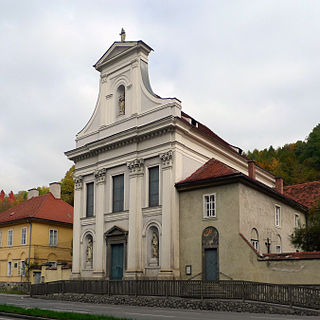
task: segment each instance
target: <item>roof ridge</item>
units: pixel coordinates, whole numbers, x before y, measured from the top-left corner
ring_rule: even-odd
[[[313,180],[315,181],[311,181],[295,184],[286,186],[283,188],[293,187],[302,185],[311,184],[320,183],[320,180]]]
[[[206,161],[206,162],[190,175],[184,179],[176,183],[176,185],[182,183],[183,183],[193,178],[194,177],[196,177],[199,172],[206,169],[206,167],[209,167],[212,163],[216,162],[229,169],[233,171],[234,172],[230,174],[241,173],[240,171],[219,160],[215,158],[210,158],[210,159]],[[199,180],[203,180],[205,179],[201,179]]]

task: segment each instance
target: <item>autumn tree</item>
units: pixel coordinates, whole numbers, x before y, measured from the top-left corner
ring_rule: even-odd
[[[66,173],[64,178],[61,181],[61,199],[73,206],[74,202],[74,184],[73,177],[75,166],[73,165]]]

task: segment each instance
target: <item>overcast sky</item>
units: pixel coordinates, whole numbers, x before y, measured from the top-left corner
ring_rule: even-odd
[[[312,129],[320,122],[320,0],[310,0],[267,0],[155,1],[106,1],[0,0],[0,190],[16,192],[60,180],[72,164],[63,153],[75,147],[75,136],[84,126],[93,112],[98,92],[99,74],[92,66],[111,45],[115,41],[119,41],[121,27],[125,28],[128,40],[142,40],[154,49],[149,58],[150,79],[154,92],[163,97],[176,97],[182,101],[183,110],[208,126],[215,132],[230,143],[238,146],[246,151],[255,148],[276,147],[299,140],[304,140]]]

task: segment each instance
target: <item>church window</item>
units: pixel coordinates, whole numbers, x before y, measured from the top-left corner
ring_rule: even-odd
[[[113,212],[119,212],[124,210],[124,176],[122,173],[121,175],[113,176]]]
[[[207,194],[203,195],[203,214],[204,218],[209,218],[216,217],[216,195],[214,194]]]
[[[276,227],[280,227],[280,206],[276,205],[275,208],[275,225]]]
[[[155,167],[149,168],[149,207],[159,206],[159,167],[157,166]]]
[[[259,237],[258,232],[256,228],[253,228],[251,232],[251,242],[252,246],[256,249],[255,250],[259,251]]]
[[[87,191],[86,213],[86,217],[91,217],[95,214],[93,214],[94,208],[94,184],[92,181],[91,183],[87,183],[86,187]]]

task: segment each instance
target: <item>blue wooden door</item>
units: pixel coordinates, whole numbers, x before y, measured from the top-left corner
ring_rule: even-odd
[[[122,280],[123,274],[123,244],[113,244],[115,245],[111,245],[111,268],[110,279],[113,280]]]
[[[217,254],[217,250],[216,248],[213,248],[209,249],[205,249],[205,280],[211,281],[216,280],[218,280],[218,265]]]

